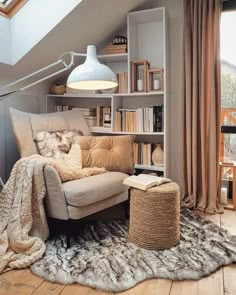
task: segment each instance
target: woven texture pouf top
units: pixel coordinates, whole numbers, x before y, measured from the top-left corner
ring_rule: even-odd
[[[180,206],[179,187],[176,183],[172,182],[163,184],[162,185],[153,187],[145,191],[134,188],[131,188],[130,213],[130,218],[129,237],[130,241],[143,248],[152,250],[157,249],[167,249],[176,245],[180,238],[180,227],[179,223],[180,215]]]

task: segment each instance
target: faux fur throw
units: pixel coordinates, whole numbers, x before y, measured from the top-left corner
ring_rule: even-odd
[[[82,131],[78,130],[62,130],[60,131],[41,131],[36,134],[35,139],[40,155],[44,156],[45,157],[51,157],[59,159],[63,158],[63,156],[69,152],[71,148],[72,144],[79,144],[79,138],[83,135]]]
[[[27,267],[42,257],[45,250],[45,245],[43,241],[47,239],[49,232],[43,204],[43,200],[46,193],[46,189],[43,170],[46,165],[52,165],[57,171],[62,181],[77,179],[106,172],[104,168],[89,168],[81,169],[81,151],[79,145],[73,145],[69,153],[61,160],[43,157],[39,155],[34,155],[27,158],[23,158],[16,162],[13,168],[9,179],[0,194],[0,273],[15,268],[23,268]]]

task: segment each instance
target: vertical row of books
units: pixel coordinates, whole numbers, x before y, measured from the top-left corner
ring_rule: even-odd
[[[71,108],[74,109],[79,110],[85,119],[89,127],[106,127],[110,128],[111,126],[111,107],[107,107],[99,106],[95,108],[83,108],[75,107]]]
[[[111,107],[109,107],[97,106],[96,111],[96,125],[94,126],[101,127],[111,128]]]
[[[155,144],[147,143],[143,143],[134,143],[133,145],[134,163],[137,164],[148,165],[152,165],[152,161],[151,159],[152,153],[155,148]]]
[[[133,132],[141,132],[139,133],[148,132],[164,132],[164,105],[156,105],[158,106],[149,107],[134,109],[119,109],[115,112],[114,131]]]
[[[67,105],[54,105],[54,112],[61,112],[70,110],[74,107]]]
[[[117,73],[118,87],[117,92],[120,93],[127,93],[128,91],[128,72],[119,72],[121,73]]]

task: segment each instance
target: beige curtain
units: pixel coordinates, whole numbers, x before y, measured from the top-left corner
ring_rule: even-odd
[[[222,208],[219,204],[217,196],[218,184],[218,167],[220,127],[221,92],[220,85],[220,65],[219,42],[220,24],[221,0],[184,0],[184,53],[183,82],[182,135],[182,152],[183,182],[182,184],[183,190],[182,200],[184,205],[191,208],[196,208],[211,213],[221,212]]]

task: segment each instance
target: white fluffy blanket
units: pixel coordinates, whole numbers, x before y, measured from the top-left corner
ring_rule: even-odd
[[[43,157],[39,155],[34,155],[30,157],[20,159],[14,166],[8,181],[0,194],[0,273],[15,268],[23,268],[27,267],[42,257],[45,250],[45,246],[44,242],[47,238],[49,234],[48,226],[43,204],[43,200],[46,194],[46,188],[43,170],[46,165],[51,165],[57,170],[62,181],[76,179],[105,172],[105,168],[86,168],[82,169],[81,164],[81,152],[78,145],[74,145],[67,157],[63,160],[57,160]]]

